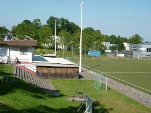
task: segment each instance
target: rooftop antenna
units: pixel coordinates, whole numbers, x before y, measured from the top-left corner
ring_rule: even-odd
[[[19,40],[19,39],[13,36],[12,36],[11,40],[13,40],[14,39]]]
[[[24,35],[24,40],[33,40],[33,39],[26,35]]]

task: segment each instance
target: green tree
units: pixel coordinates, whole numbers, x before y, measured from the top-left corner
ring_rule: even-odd
[[[29,20],[24,20],[23,23],[26,24],[30,25],[31,23],[31,21]]]
[[[72,22],[70,22],[70,26],[68,30],[69,30],[69,31],[72,36],[75,32],[79,32],[80,31],[80,27],[74,23]]]
[[[69,50],[70,48],[70,43],[72,39],[71,40],[71,36],[70,33],[65,30],[63,30],[59,32],[60,39],[61,43],[60,42],[61,46],[63,43],[67,48],[65,49]]]
[[[55,34],[55,20],[56,22],[56,32],[58,35],[59,30],[58,26],[59,28],[59,21],[57,17],[54,17],[52,16],[48,18],[50,19],[47,20],[47,25],[49,25],[52,30],[54,36]]]
[[[0,37],[0,41],[2,41],[3,40],[1,34]]]
[[[122,41],[119,41],[118,44],[118,51],[125,50],[125,47]]]
[[[80,31],[76,31],[75,33],[71,35],[71,40],[74,41],[74,52],[77,54],[79,54],[79,50],[80,42]]]
[[[85,46],[91,50],[93,47],[93,42],[95,42],[95,40],[93,36],[95,36],[93,34],[95,30],[93,28],[89,27],[83,29],[83,34],[82,43],[83,45],[81,46]],[[80,40],[80,34],[79,36],[79,42]]]
[[[139,36],[141,35],[136,34],[134,35],[133,36],[129,38],[129,43],[133,44],[137,44],[142,43],[143,39],[143,38]]]
[[[101,34],[100,30],[96,30],[94,33],[94,38],[96,42],[95,50],[101,50],[103,53],[105,51],[103,46],[105,46],[101,43],[105,41],[105,37]]]
[[[17,26],[13,25],[15,26],[12,26],[11,30],[12,34],[16,34],[16,30]]]
[[[39,37],[38,38],[39,35],[38,34],[39,30],[42,26],[40,19],[34,19],[32,23],[31,24],[33,27],[34,25],[33,32],[33,39],[37,40]]]
[[[43,48],[50,48],[54,47],[54,41],[52,36],[53,32],[52,34],[52,29],[47,25],[45,25],[41,27],[38,32],[39,37],[38,38],[38,47]]]
[[[20,39],[24,39],[24,35],[26,35],[32,38],[34,37],[34,30],[35,32],[34,28],[35,30],[34,25],[30,24],[20,23],[20,25],[19,23],[13,32],[15,32],[17,38]]]
[[[42,27],[42,25],[40,19],[34,19],[32,23],[30,24],[33,24],[37,30],[38,29]]]
[[[55,31],[55,19],[56,21],[56,32],[57,34],[63,30],[65,30],[70,33],[70,35],[74,34],[77,30],[80,30],[80,27],[76,25],[72,22],[71,22],[67,19],[63,18],[59,18],[51,16],[50,18],[49,16],[49,20],[48,18],[47,23],[50,27],[51,28],[53,29],[53,34]]]
[[[10,32],[5,26],[1,26],[3,27],[0,27],[0,34],[4,34]]]
[[[117,50],[117,45],[113,45],[112,47],[111,45],[109,49],[112,50]]]

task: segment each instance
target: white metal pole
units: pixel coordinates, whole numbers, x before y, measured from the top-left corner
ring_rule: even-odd
[[[105,79],[106,83],[106,91],[108,91],[107,78],[108,80],[107,76]]]
[[[117,58],[118,56],[118,43],[117,45]]]
[[[86,57],[86,44],[85,46],[85,59]]]
[[[139,52],[138,54],[138,61],[139,59]]]
[[[79,72],[81,72],[81,68],[82,60],[82,7],[84,4],[84,2],[82,2],[80,6],[81,6],[81,28],[80,41],[80,57],[79,68]]]
[[[73,55],[73,40],[72,42],[72,57]]]
[[[64,57],[64,43],[63,45],[63,59]]]
[[[55,56],[56,54],[56,18],[55,20]]]

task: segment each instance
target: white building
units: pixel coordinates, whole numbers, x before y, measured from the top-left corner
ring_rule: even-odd
[[[109,50],[111,45],[110,42],[103,42],[103,44],[107,49],[108,50]]]
[[[123,43],[125,47],[125,50],[130,50],[130,44],[125,42]]]
[[[14,60],[15,62],[16,57],[20,60],[18,61],[23,61],[32,62],[32,57],[34,56],[35,46],[37,46],[37,41],[35,40],[9,40],[5,41],[0,41],[0,62],[3,62],[4,59],[7,60],[5,63],[8,61],[13,62]]]

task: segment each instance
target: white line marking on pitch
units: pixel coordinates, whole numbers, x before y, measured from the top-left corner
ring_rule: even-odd
[[[151,72],[101,72],[104,73],[151,73]]]

